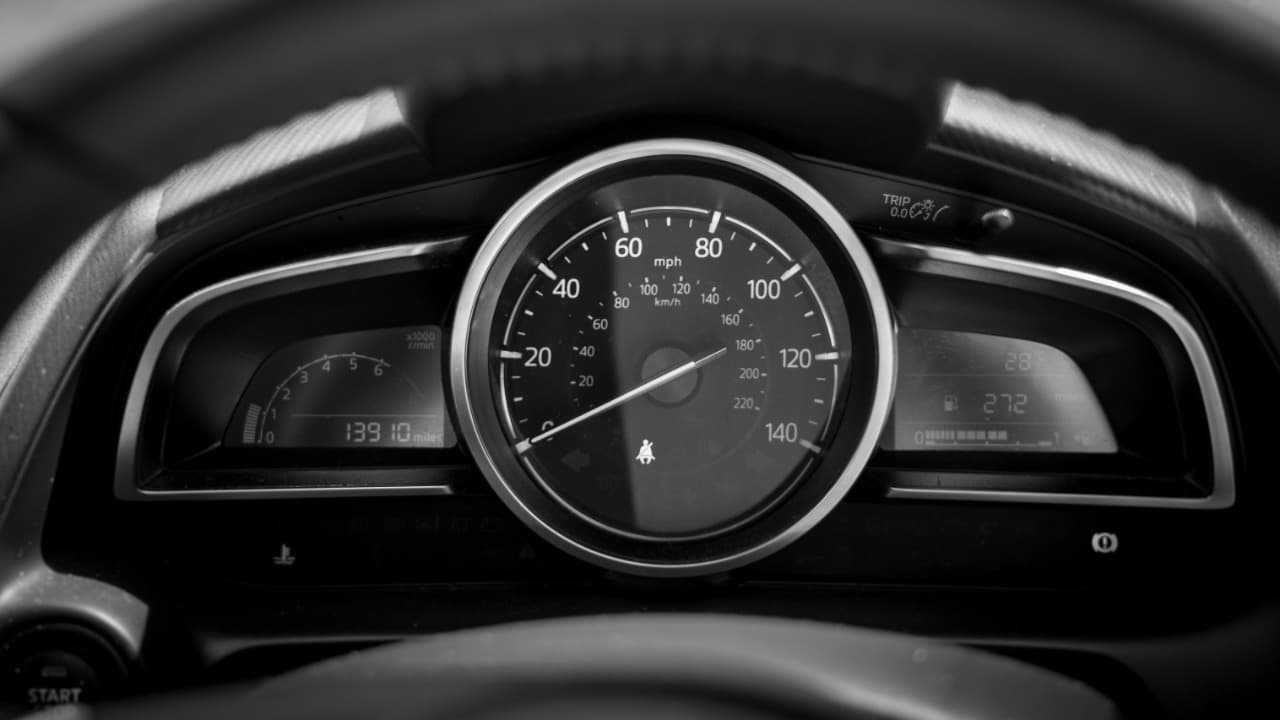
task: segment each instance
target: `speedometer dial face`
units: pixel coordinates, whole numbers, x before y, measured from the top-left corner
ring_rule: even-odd
[[[620,146],[575,163],[531,191],[494,227],[464,284],[452,337],[454,395],[464,436],[494,489],[535,531],[575,554],[614,569],[657,575],[695,574],[732,567],[785,545],[824,516],[853,484],[886,418],[894,373],[892,326],[883,294],[865,251],[834,208],[798,178],[763,157],[715,143],[671,139]]]
[[[845,362],[827,309],[800,258],[807,253],[793,231],[780,243],[745,220],[708,207],[658,205],[624,208],[604,217],[587,220],[583,228],[539,260],[519,294],[501,338],[499,392],[512,442],[523,462],[550,491],[582,515],[621,532],[657,537],[699,535],[730,527],[764,507],[818,459],[838,405]],[[723,197],[734,189],[720,181],[682,176],[660,176],[611,187],[612,192],[642,199],[653,189],[685,186],[687,195]]]

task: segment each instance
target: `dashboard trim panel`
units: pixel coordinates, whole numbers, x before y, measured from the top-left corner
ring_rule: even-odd
[[[446,484],[380,486],[255,488],[182,490],[148,490],[138,486],[136,477],[137,453],[145,404],[163,352],[185,321],[214,302],[245,291],[283,283],[305,286],[305,280],[326,273],[348,273],[354,269],[373,270],[372,276],[403,270],[406,262],[412,264],[427,257],[456,251],[466,238],[450,238],[341,254],[274,267],[232,278],[202,289],[186,297],[166,312],[148,338],[127,397],[117,449],[114,487],[116,498],[123,500],[211,500],[308,496],[343,497],[382,495],[452,495],[454,490]],[[385,272],[377,272],[377,266],[385,266]]]
[[[1109,296],[1139,307],[1160,319],[1175,334],[1191,362],[1206,415],[1212,459],[1213,488],[1208,495],[1201,497],[1172,497],[1019,491],[889,487],[888,496],[894,498],[940,500],[1195,509],[1219,509],[1231,507],[1235,499],[1234,461],[1225,406],[1211,358],[1201,338],[1186,318],[1167,302],[1134,286],[1091,273],[1006,257],[984,254],[960,249],[905,242],[873,236],[871,240],[881,253],[892,257],[909,258],[998,272],[1076,288]]]

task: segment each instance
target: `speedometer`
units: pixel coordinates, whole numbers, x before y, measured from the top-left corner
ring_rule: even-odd
[[[845,369],[829,310],[816,292],[809,274],[786,249],[744,221],[708,207],[631,207],[593,223],[543,259],[519,295],[501,339],[500,401],[517,454],[543,484],[576,511],[621,532],[657,538],[707,534],[746,518],[805,471],[822,451]],[[724,192],[729,187],[718,181],[668,176],[629,183],[622,191],[645,197],[645,184],[694,185],[703,191]]]
[[[527,195],[499,223],[482,248],[464,287],[454,328],[454,390],[468,443],[495,489],[535,530],[574,553],[612,568],[651,574],[691,574],[729,568],[782,546],[819,520],[851,486],[886,418],[894,370],[892,326],[874,269],[856,237],[832,207],[801,180],[765,157],[703,140],[639,142],[600,153],[564,169]]]

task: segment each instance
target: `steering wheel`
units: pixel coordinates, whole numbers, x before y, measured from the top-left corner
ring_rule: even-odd
[[[221,692],[202,696],[198,704],[185,697],[121,709],[123,718],[208,717],[336,718],[341,717],[506,719],[511,718],[746,718],[752,720],[799,718],[1109,718],[1118,716],[1111,702],[1084,684],[1009,659],[897,635],[790,620],[683,615],[610,616],[525,623],[451,633],[348,655],[272,680],[250,692]]]
[[[1275,118],[1280,117],[1280,53],[1275,26],[1250,20],[1232,4],[1181,0],[1061,3],[1054,0],[895,0],[888,2],[725,0],[451,0],[384,2],[214,0],[200,3],[157,2],[148,15],[119,17],[106,31],[13,82],[6,101],[27,115],[51,118],[61,134],[148,184],[259,129],[374,87],[394,85],[421,106],[487,83],[520,82],[630,65],[702,71],[831,76],[906,99],[929,96],[950,78],[987,86],[1139,142],[1248,201],[1269,202],[1280,177],[1280,143],[1273,142]],[[131,713],[335,717],[371,711],[386,717],[423,713],[451,717],[641,716],[1095,717],[1113,713],[1110,703],[1083,686],[1025,665],[961,649],[845,628],[764,619],[666,618],[660,616],[561,621],[464,632],[352,655],[282,679],[250,695],[218,695],[129,709]],[[81,245],[33,297],[23,320],[7,331],[0,355],[5,393],[24,392],[26,412],[14,422],[37,428],[58,383],[21,388],[13,378],[33,354],[54,370],[66,369],[91,323],[63,323],[38,309],[69,300],[90,320],[127,270],[123,260],[87,276],[77,275],[77,255],[91,245]],[[21,463],[31,435],[11,432],[5,440],[6,473]],[[420,137],[428,157],[442,163],[451,150],[434,144],[429,128]],[[201,181],[217,185],[242,169],[223,165]],[[1262,259],[1273,281],[1280,266],[1274,249]]]

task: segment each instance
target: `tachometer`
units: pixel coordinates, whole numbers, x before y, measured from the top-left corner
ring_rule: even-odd
[[[440,329],[436,326],[412,326],[327,335],[298,342],[275,351],[255,374],[237,408],[234,420],[223,438],[226,447],[303,448],[449,448],[456,442],[443,401],[440,374]]]
[[[892,327],[875,272],[855,236],[831,206],[798,178],[761,156],[710,142],[677,140],[631,144],[592,156],[555,175],[519,202],[489,236],[464,287],[454,331],[454,389],[467,439],[493,486],[534,528],[569,550],[610,567],[652,574],[686,574],[730,567],[781,546],[818,520],[852,485],[886,416],[894,369]]]

